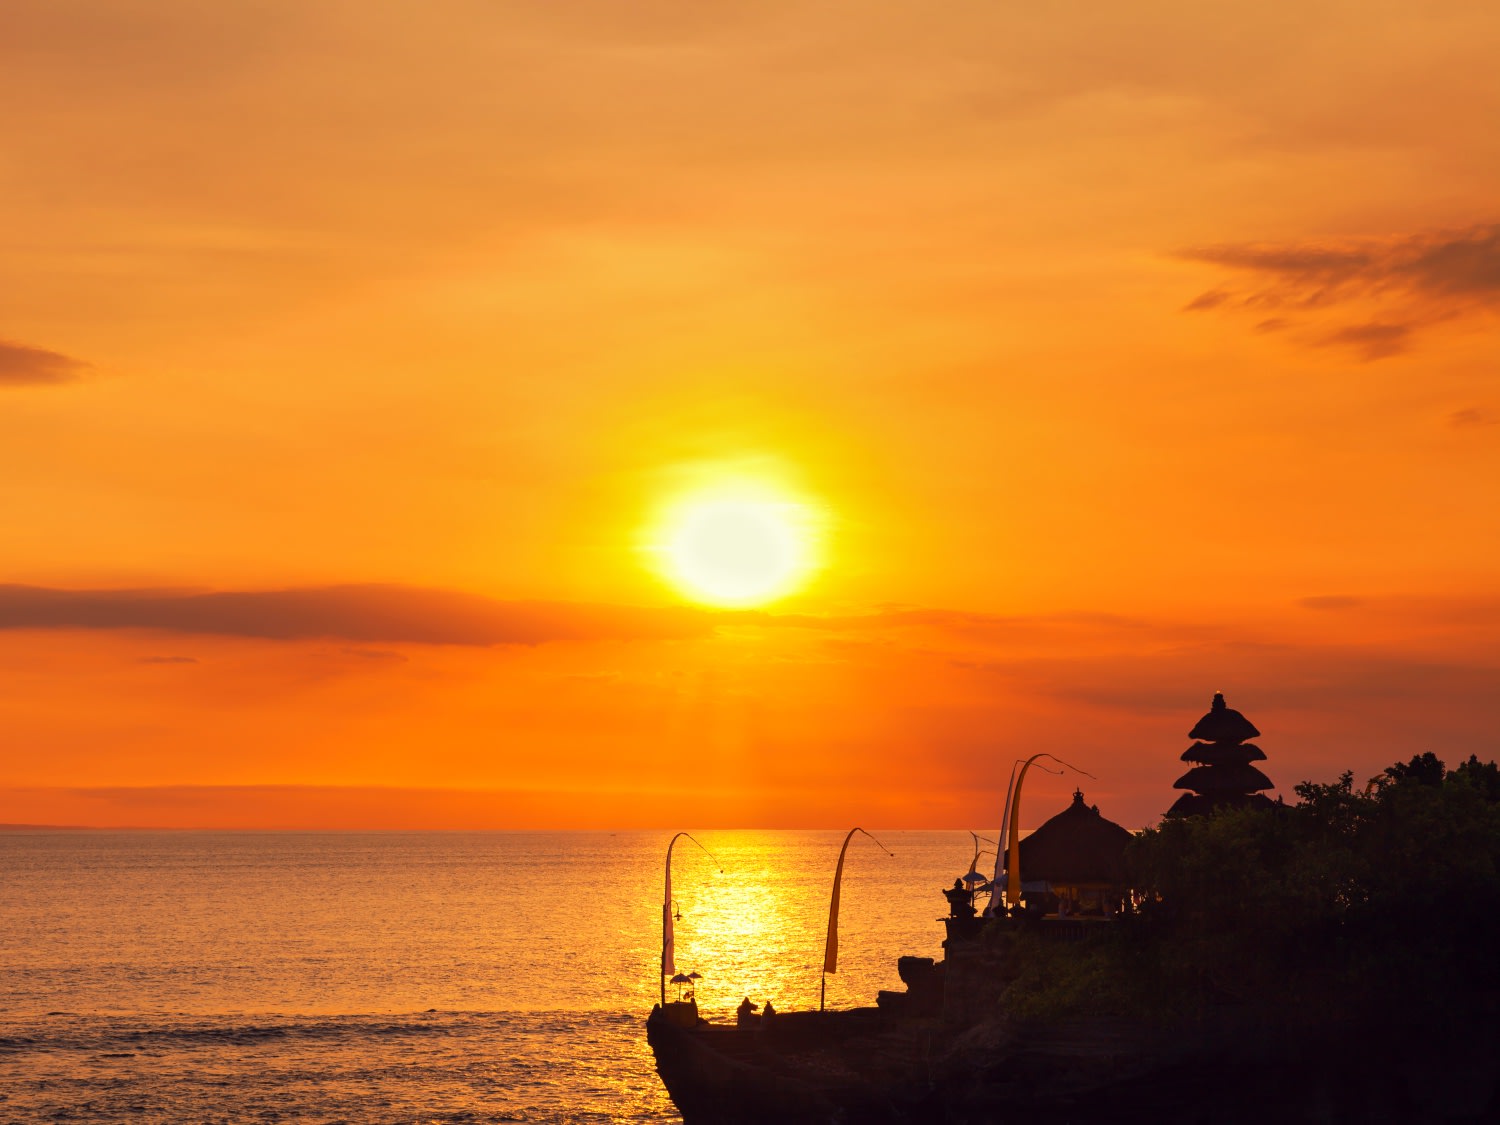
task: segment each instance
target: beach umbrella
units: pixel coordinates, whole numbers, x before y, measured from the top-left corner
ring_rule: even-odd
[[[678,986],[678,998],[680,1002],[681,996],[682,986],[688,984],[692,983],[691,977],[686,974],[678,973],[670,978],[670,983]]]
[[[961,881],[972,895],[984,892],[989,889],[988,877],[972,868],[960,877]]]

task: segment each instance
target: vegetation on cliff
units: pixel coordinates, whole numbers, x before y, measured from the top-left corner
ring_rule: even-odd
[[[1492,953],[1500,939],[1500,767],[1472,756],[1451,772],[1430,752],[1392,766],[1358,790],[1348,772],[1333,784],[1298,784],[1296,805],[1224,810],[1209,816],[1171,817],[1140,835],[1126,852],[1131,884],[1147,896],[1143,906],[1090,942],[1058,944],[1024,928],[989,935],[990,948],[1008,968],[1002,1007],[1014,1018],[1043,1020],[1093,1014],[1124,1015],[1180,1024],[1185,1019],[1228,1018],[1286,1026],[1377,1018],[1397,1011],[1411,1021],[1469,1019],[1493,1014],[1500,991],[1500,963]]]

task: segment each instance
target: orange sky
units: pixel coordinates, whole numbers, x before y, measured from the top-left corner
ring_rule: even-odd
[[[1168,807],[1189,728],[1218,689],[1257,724],[1279,790],[1431,749],[1447,759],[1499,753],[1492,714],[1500,675],[1500,131],[1500,12],[1484,4],[986,5],[650,2],[205,5],[58,0],[10,15],[0,43],[0,542],[0,822],[361,827],[993,826],[1013,756],[1049,748],[1099,776],[1084,786],[1106,814],[1135,828]],[[690,608],[642,563],[640,528],[680,482],[748,468],[790,480],[827,512],[827,567],[800,596],[749,615]],[[1046,778],[1035,799],[1061,808],[1074,781]]]

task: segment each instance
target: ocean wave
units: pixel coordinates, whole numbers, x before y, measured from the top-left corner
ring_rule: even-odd
[[[49,1019],[30,1021],[24,1032],[0,1036],[0,1051],[55,1050],[101,1051],[118,1047],[147,1048],[154,1044],[253,1045],[277,1041],[335,1041],[454,1037],[474,1034],[557,1035],[581,1034],[590,1029],[618,1027],[639,1022],[639,1017],[610,1013],[566,1013],[434,1012],[398,1016],[360,1015],[290,1017],[278,1016],[262,1021],[231,1017],[160,1017],[147,1020],[137,1016],[81,1016],[57,1014]]]
[[[421,1013],[247,1017],[69,1015],[41,1018],[0,1038],[0,1120],[62,1120],[93,1123],[133,1120],[145,1122],[340,1121],[352,1124],[540,1122],[561,1125],[672,1121],[673,1116],[644,1050],[641,1019],[623,1013],[434,1011]]]

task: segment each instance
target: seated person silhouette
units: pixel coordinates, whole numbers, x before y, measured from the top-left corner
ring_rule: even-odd
[[[751,1002],[747,996],[738,1007],[736,1011],[737,1017],[737,1026],[742,1027],[747,1027],[752,1025],[756,1022],[758,1005]]]

